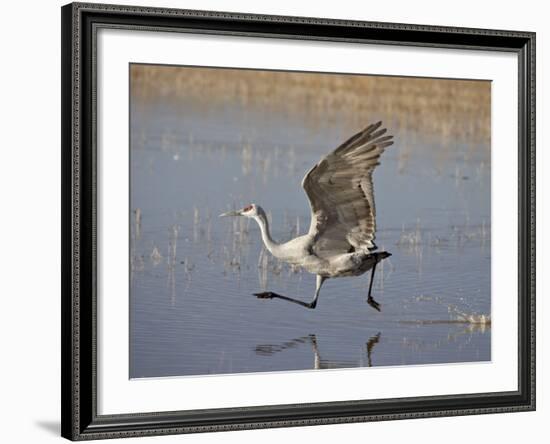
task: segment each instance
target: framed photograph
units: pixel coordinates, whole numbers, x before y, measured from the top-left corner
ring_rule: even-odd
[[[62,7],[62,436],[76,440],[523,411],[535,409],[535,34],[525,32],[74,3]]]

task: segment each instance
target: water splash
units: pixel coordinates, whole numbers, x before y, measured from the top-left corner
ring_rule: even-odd
[[[402,324],[417,324],[422,325],[445,324],[469,324],[467,325],[478,327],[484,331],[486,327],[491,328],[491,315],[467,310],[459,309],[456,305],[447,303],[440,296],[428,296],[423,294],[412,299],[416,302],[424,302],[433,303],[446,306],[450,319],[402,320],[398,322]]]
[[[473,312],[470,313],[459,310],[456,306],[450,305],[448,308],[448,310],[452,320],[456,322],[472,324],[489,325],[491,324],[491,316],[486,314],[481,314]]]

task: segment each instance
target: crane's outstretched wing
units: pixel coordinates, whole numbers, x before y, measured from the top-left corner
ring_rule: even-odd
[[[369,126],[352,137],[332,152],[326,156],[305,175],[302,184],[310,202],[312,214],[309,232],[314,238],[313,252],[322,258],[359,249],[375,249],[374,239],[376,226],[375,215],[375,207],[372,178],[372,172],[379,163],[379,158],[385,148],[393,144],[391,135],[384,136],[386,129],[380,129],[382,121]]]

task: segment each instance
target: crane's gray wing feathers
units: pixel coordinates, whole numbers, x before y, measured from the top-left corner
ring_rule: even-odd
[[[309,234],[314,236],[313,252],[319,256],[326,257],[359,249],[367,249],[372,250],[376,248],[374,242],[376,226],[375,215],[375,207],[372,178],[372,172],[379,163],[379,159],[385,148],[393,144],[391,135],[384,135],[387,129],[380,129],[382,123],[378,122],[369,126],[352,137],[325,157],[305,175],[302,184],[310,202],[312,215]]]

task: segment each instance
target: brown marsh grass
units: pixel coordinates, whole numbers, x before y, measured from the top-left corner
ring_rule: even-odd
[[[166,97],[193,101],[198,104],[209,105],[239,102],[243,106],[268,109],[297,116],[313,127],[325,124],[337,115],[343,115],[351,130],[363,126],[366,120],[383,120],[395,129],[421,133],[423,137],[433,137],[441,141],[467,141],[490,146],[490,133],[491,85],[488,81],[419,78],[340,74],[330,74],[236,69],[205,68],[134,64],[130,70],[132,96],[144,100]]]

